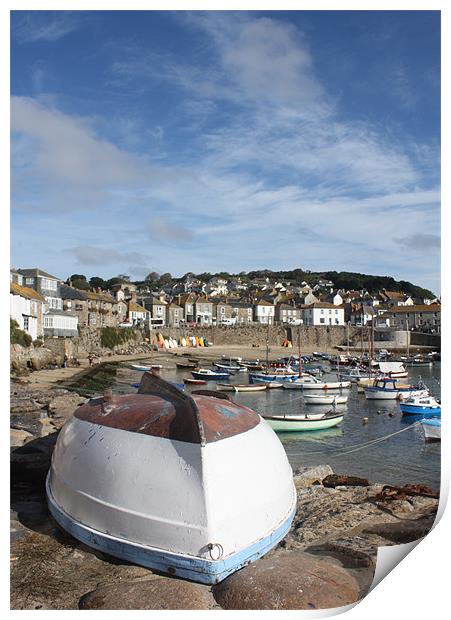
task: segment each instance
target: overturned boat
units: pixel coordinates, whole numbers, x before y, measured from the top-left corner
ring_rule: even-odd
[[[227,400],[208,395],[189,395],[150,373],[143,375],[138,394],[114,395],[110,392],[79,407],[60,432],[54,452],[46,486],[50,511],[57,522],[77,539],[98,550],[149,568],[202,583],[217,583],[235,571],[265,554],[285,536],[294,516],[296,496],[291,469],[281,443],[269,425],[254,411]]]

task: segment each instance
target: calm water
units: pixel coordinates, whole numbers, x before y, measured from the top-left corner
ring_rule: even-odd
[[[419,418],[401,415],[397,401],[366,401],[364,394],[358,394],[354,384],[349,393],[348,403],[344,408],[345,416],[343,422],[337,427],[321,431],[279,434],[293,468],[329,463],[336,473],[344,473],[366,477],[371,481],[389,484],[424,483],[438,490],[440,483],[440,443],[425,443],[421,427],[415,423]],[[305,411],[321,411],[320,406],[304,406],[301,390],[274,389],[253,393],[235,393],[230,395],[235,401],[251,408],[262,414],[298,414]],[[409,378],[402,381],[416,383],[420,376],[435,396],[440,397],[440,364],[434,366],[409,369]],[[115,391],[122,392],[134,391],[129,384],[140,381],[142,374],[121,366],[117,373]],[[168,380],[182,382],[184,377],[192,376],[189,371],[173,370],[162,370],[162,377]],[[376,444],[362,447],[364,443],[386,436],[402,429],[406,431]],[[237,383],[248,383],[247,373],[238,373],[231,381]],[[191,388],[215,388],[215,382],[208,382],[207,386],[194,386]],[[364,417],[369,417],[368,425],[361,422]],[[326,375],[331,379],[337,380],[335,375]]]

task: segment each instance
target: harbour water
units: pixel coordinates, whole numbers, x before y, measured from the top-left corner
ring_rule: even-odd
[[[372,482],[382,482],[386,484],[427,484],[438,491],[440,484],[440,443],[425,443],[418,416],[402,416],[397,401],[366,401],[364,394],[358,394],[354,383],[349,393],[348,403],[344,408],[344,420],[338,427],[321,431],[290,433],[279,434],[292,467],[296,468],[328,463],[335,472],[366,477]],[[294,390],[274,389],[252,393],[228,393],[232,399],[255,410],[262,415],[281,414],[299,414],[307,411],[319,412],[320,406],[304,405],[302,391]],[[409,378],[402,381],[414,384],[421,378],[435,396],[440,398],[440,363],[429,366],[409,369]],[[117,370],[114,388],[119,393],[134,391],[131,385],[140,381],[143,374],[121,365]],[[183,377],[191,377],[190,371],[163,368],[160,375],[167,380],[183,383]],[[247,383],[247,373],[239,373],[230,379],[232,383]],[[216,389],[215,382],[209,381],[207,385],[186,387],[187,391],[198,388]],[[369,420],[364,423],[365,416]]]

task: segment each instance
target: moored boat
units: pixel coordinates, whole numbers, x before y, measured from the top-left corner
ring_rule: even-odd
[[[213,365],[221,370],[227,370],[232,372],[245,371],[246,369],[236,364],[231,364],[216,362],[215,361]]]
[[[342,422],[344,417],[343,413],[333,413],[319,416],[313,415],[312,416],[306,415],[301,416],[297,415],[285,415],[264,416],[264,418],[275,431],[282,432],[311,431],[324,429],[333,427]]]
[[[306,394],[304,397],[304,402],[307,404],[315,405],[346,404],[348,399],[348,395],[336,395],[332,394],[328,395]]]
[[[421,425],[423,430],[426,441],[441,441],[441,418],[426,418],[421,421]]]
[[[396,379],[384,377],[386,378],[375,379],[372,385],[364,388],[365,397],[369,400],[394,400],[402,398],[407,398],[414,395],[423,396],[428,396],[429,394],[428,390],[422,385],[415,386],[399,384]]]
[[[286,535],[293,519],[296,503],[292,472],[282,445],[268,425],[252,409],[210,396],[184,394],[160,378],[145,374],[138,394],[106,394],[104,398],[96,398],[78,408],[59,434],[46,484],[50,512],[61,527],[82,542],[109,555],[165,573],[207,584],[217,583],[232,573],[265,554]]]
[[[217,383],[217,389],[222,391],[241,392],[252,392],[263,391],[267,389],[267,384],[233,384],[231,383],[227,384]]]
[[[207,381],[200,379],[184,378],[183,381],[185,384],[192,385],[205,385]]]
[[[411,396],[400,403],[401,412],[405,415],[420,415],[424,417],[441,417],[441,406],[433,396],[429,395],[427,396]]]
[[[194,379],[213,380],[221,380],[228,379],[230,376],[228,372],[223,372],[215,371],[208,369],[203,369],[201,368],[191,373]]]

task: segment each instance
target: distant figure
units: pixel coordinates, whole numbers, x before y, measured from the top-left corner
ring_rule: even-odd
[[[67,368],[68,364],[68,358],[67,354],[64,355],[63,364],[63,368]]]
[[[90,353],[88,356],[88,362],[90,367],[92,366],[93,362],[93,355]]]

